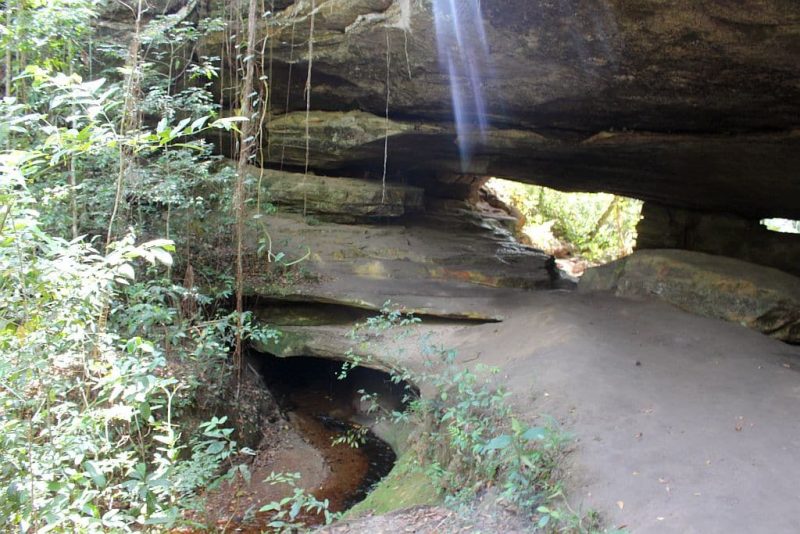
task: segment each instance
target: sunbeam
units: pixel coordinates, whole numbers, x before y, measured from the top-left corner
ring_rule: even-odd
[[[442,67],[447,69],[451,91],[453,114],[456,126],[462,171],[466,171],[473,157],[476,142],[484,139],[488,126],[488,121],[483,87],[484,79],[488,75],[489,57],[489,47],[479,0],[434,0],[433,5],[439,62]]]

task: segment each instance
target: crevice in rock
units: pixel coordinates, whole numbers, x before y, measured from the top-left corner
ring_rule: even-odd
[[[246,299],[246,306],[260,322],[280,327],[349,326],[365,321],[381,312],[381,307],[362,303],[304,295],[287,295],[285,296],[251,296]],[[433,310],[422,310],[405,309],[406,312],[420,318],[427,324],[481,324],[502,322],[502,317],[495,317],[454,313],[440,313]]]

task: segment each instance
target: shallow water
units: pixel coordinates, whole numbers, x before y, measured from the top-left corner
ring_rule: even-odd
[[[283,359],[265,356],[257,356],[263,365],[261,371],[268,386],[291,423],[308,442],[322,454],[331,472],[320,489],[313,492],[316,499],[329,501],[329,511],[334,512],[345,511],[365,498],[376,484],[391,471],[397,458],[390,446],[368,431],[363,442],[356,448],[345,444],[333,445],[334,440],[359,427],[353,420],[359,413],[359,389],[370,391],[386,389],[382,382],[387,378],[381,373],[367,369],[353,370],[345,381],[336,378],[341,366],[339,362],[314,358],[295,358]],[[307,517],[307,525],[321,522],[322,517]]]

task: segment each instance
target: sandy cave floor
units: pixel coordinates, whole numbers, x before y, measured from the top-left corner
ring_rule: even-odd
[[[628,300],[602,294],[501,291],[493,302],[482,301],[505,319],[499,323],[429,326],[443,344],[457,348],[462,361],[501,367],[501,379],[512,394],[511,399],[520,414],[533,422],[543,414],[557,419],[572,438],[571,452],[567,457],[567,487],[572,505],[583,510],[594,509],[602,513],[609,527],[622,527],[632,533],[800,533],[800,347],[792,347],[732,323],[694,316],[661,302]],[[357,528],[383,531],[368,520]]]
[[[800,533],[800,347],[789,346],[735,324],[693,316],[664,303],[626,300],[610,296],[554,292],[521,293],[502,302],[505,322],[465,328],[448,334],[463,356],[480,353],[479,361],[500,367],[517,409],[531,417],[545,413],[557,418],[574,437],[575,449],[569,457],[568,490],[576,505],[600,510],[612,526],[624,526],[632,532],[730,533],[739,532]]]

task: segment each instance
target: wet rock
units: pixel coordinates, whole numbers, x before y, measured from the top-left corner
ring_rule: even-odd
[[[628,257],[601,267],[589,269],[579,283],[579,291],[610,291],[625,297],[656,297],[692,313],[732,321],[790,343],[800,343],[800,278],[775,269],[720,256],[681,250],[640,250]]]

